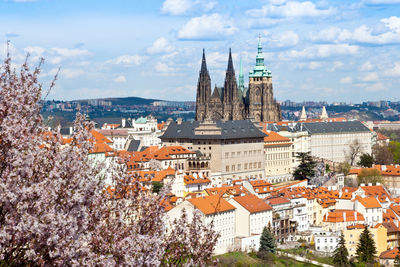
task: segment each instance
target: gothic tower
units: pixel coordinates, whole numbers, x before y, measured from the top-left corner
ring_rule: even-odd
[[[207,104],[209,100],[211,97],[211,80],[207,68],[204,48],[203,50],[202,63],[198,81],[196,99],[196,120],[197,120],[201,121],[205,119],[207,115]]]
[[[259,37],[258,50],[256,58],[256,65],[253,69],[249,74],[249,86],[248,90],[249,106],[248,108],[249,116],[258,122],[263,121],[280,121],[281,117],[280,106],[275,100],[273,96],[272,79],[271,71],[267,69],[264,63],[264,57],[262,51],[261,37]]]

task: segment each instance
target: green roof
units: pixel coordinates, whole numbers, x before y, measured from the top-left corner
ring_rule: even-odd
[[[262,51],[261,37],[259,37],[258,50],[258,52],[256,58],[256,66],[254,66],[253,70],[249,72],[249,77],[272,77],[271,71],[267,69],[265,65],[264,64],[264,57]]]

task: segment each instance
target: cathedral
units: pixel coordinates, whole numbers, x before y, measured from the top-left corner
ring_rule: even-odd
[[[198,81],[196,100],[196,121],[210,120],[214,121],[221,120],[238,120],[251,119],[257,122],[266,121],[281,121],[281,115],[280,106],[273,97],[272,78],[271,72],[264,66],[264,58],[262,51],[261,39],[259,39],[258,48],[258,52],[256,58],[256,66],[249,73],[249,84],[247,88],[244,85],[244,78],[241,61],[238,84],[237,82],[231,54],[231,50],[229,50],[229,56],[224,85],[223,87],[216,87],[211,92],[211,81],[207,67],[204,49],[203,54],[201,68]]]

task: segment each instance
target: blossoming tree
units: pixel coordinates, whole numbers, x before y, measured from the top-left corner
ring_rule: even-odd
[[[137,180],[128,175],[123,165],[116,165],[109,171],[116,187],[105,191],[103,165],[88,160],[88,155],[93,145],[90,133],[93,125],[85,120],[83,115],[78,114],[74,126],[75,130],[70,145],[65,146],[59,133],[49,131],[44,127],[40,113],[42,87],[38,80],[40,65],[31,72],[26,61],[19,71],[12,69],[10,57],[8,55],[0,70],[0,261],[0,265],[11,266],[29,265],[34,266],[121,266],[197,265],[203,266],[212,262],[211,258],[218,236],[211,225],[205,225],[196,214],[189,220],[185,213],[167,229],[166,224],[167,218],[162,203],[168,191],[167,185],[156,195],[142,188]]]

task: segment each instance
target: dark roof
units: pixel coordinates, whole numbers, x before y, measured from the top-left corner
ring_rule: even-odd
[[[163,139],[161,140],[169,138],[188,139],[229,139],[252,138],[264,138],[266,135],[261,131],[249,120],[232,120],[228,121],[216,121],[216,126],[221,129],[221,135],[195,135],[194,130],[200,125],[200,121],[186,121],[178,124],[174,121],[170,123],[164,134],[159,138]]]
[[[97,124],[96,126],[100,128],[101,127],[106,123],[109,124],[121,124],[122,118],[114,117],[102,117],[100,118],[93,118],[92,121],[93,121]]]
[[[335,133],[356,132],[370,132],[370,130],[364,125],[359,121],[342,121],[340,122],[321,122],[307,123],[303,123],[303,128],[311,134],[322,133]]]
[[[66,128],[60,128],[60,134],[63,135],[70,135],[71,133],[70,132],[70,128],[68,127]]]
[[[140,140],[130,140],[129,147],[128,145],[127,151],[132,152],[137,152],[140,145]]]

